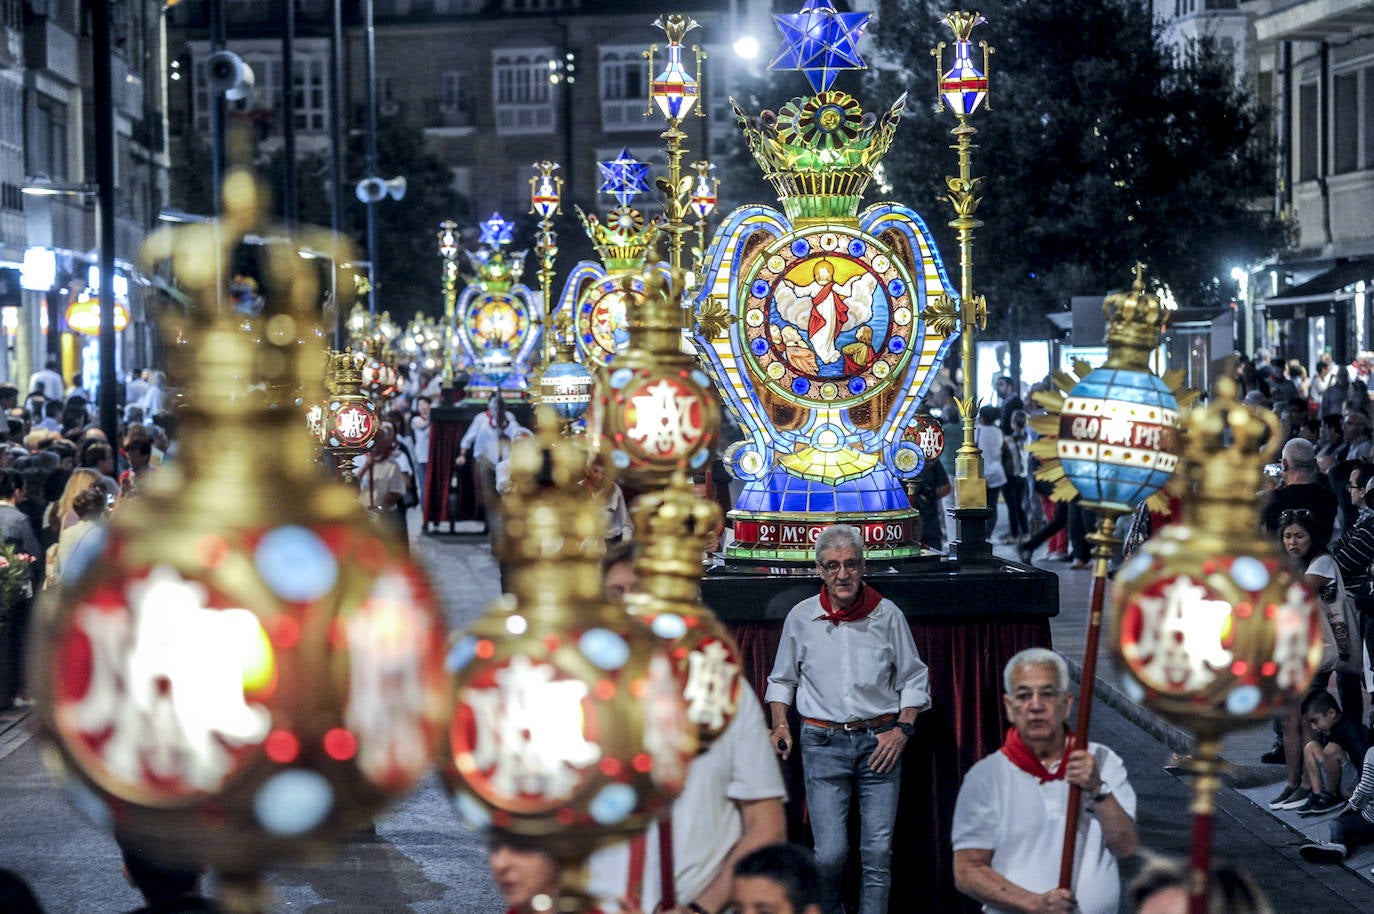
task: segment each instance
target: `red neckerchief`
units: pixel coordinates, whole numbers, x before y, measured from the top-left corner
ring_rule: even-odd
[[[826,321],[815,309],[828,297],[832,297],[835,304],[836,335],[842,329],[848,318],[848,306],[835,290],[835,285],[833,281],[827,283],[813,298],[813,311],[808,324],[809,335],[813,336],[825,325]]]
[[[825,618],[835,624],[862,620],[872,612],[883,598],[875,589],[865,584],[861,584],[857,599],[848,609],[833,609],[828,589],[823,585],[820,591],[820,602]]]
[[[1049,771],[1022,739],[1017,729],[1013,726],[1008,732],[1001,750],[1012,763],[1021,770],[1038,778],[1040,783],[1055,780],[1061,780],[1065,777],[1067,758],[1074,748],[1074,737],[1071,731],[1067,731],[1067,737],[1063,754],[1055,771]]]

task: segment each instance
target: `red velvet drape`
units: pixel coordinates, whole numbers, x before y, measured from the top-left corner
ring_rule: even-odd
[[[482,519],[471,465],[456,466],[460,442],[474,413],[472,409],[463,410],[461,415],[458,408],[433,410],[430,440],[430,454],[427,472],[427,484],[423,515],[425,525],[457,521]],[[458,482],[456,489],[456,512],[451,511],[450,496],[455,491],[450,479],[456,475]]]
[[[1051,646],[1048,619],[980,617],[971,620],[927,618],[909,619],[918,652],[929,668],[933,707],[919,717],[916,735],[903,758],[902,793],[894,837],[890,913],[901,914],[917,910],[935,912],[978,912],[979,906],[957,892],[953,881],[950,836],[954,804],[963,774],[973,763],[1000,747],[1006,725],[1001,708],[1001,670],[1013,654],[1029,646]],[[742,652],[746,676],[762,700],[781,632],[781,621],[730,626]],[[809,844],[800,753],[796,751],[783,767],[789,798],[787,810],[789,839]],[[790,716],[794,735],[800,730],[795,710]],[[857,852],[852,854],[850,873],[857,873]],[[857,832],[852,832],[851,847],[857,847]]]

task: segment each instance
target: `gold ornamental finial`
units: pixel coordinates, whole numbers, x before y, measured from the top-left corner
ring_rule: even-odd
[[[626,204],[609,211],[604,222],[594,213],[587,213],[576,206],[577,215],[609,274],[641,269],[647,253],[658,237],[661,223],[658,217],[646,221],[640,211]]]
[[[1183,447],[1180,459],[1180,473],[1193,493],[1192,503],[1197,509],[1196,526],[1208,526],[1209,519],[1228,529],[1238,523],[1253,527],[1255,493],[1262,489],[1263,466],[1274,459],[1283,445],[1280,422],[1274,413],[1249,406],[1236,399],[1237,386],[1230,377],[1217,380],[1214,397],[1204,406],[1196,407],[1182,419]]]
[[[1144,370],[1148,368],[1149,357],[1158,345],[1166,314],[1158,297],[1146,291],[1144,280],[1144,265],[1137,262],[1133,284],[1130,290],[1109,295],[1104,301],[1104,312],[1107,319],[1106,341],[1110,350],[1105,367],[1117,369]]]
[[[676,600],[688,599],[694,603],[698,599],[703,551],[723,516],[718,505],[697,496],[684,474],[679,471],[665,488],[647,493],[636,499],[633,515],[640,556],[636,564],[646,592],[656,596]]]

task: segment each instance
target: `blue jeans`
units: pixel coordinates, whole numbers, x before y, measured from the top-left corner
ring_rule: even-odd
[[[843,914],[840,897],[843,873],[848,853],[848,832],[847,819],[852,794],[857,790],[860,819],[860,854],[862,874],[859,914],[887,914],[892,840],[900,790],[901,762],[884,774],[875,774],[869,767],[870,757],[878,742],[873,731],[830,730],[803,723],[800,736],[805,788],[820,875],[823,914]]]

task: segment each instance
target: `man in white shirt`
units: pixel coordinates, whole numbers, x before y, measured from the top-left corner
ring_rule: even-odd
[[[65,392],[65,384],[61,375],[58,371],[58,362],[56,358],[49,358],[44,368],[37,371],[32,374],[29,381],[29,392],[40,391],[47,400],[61,400]]]
[[[761,708],[751,687],[742,683],[737,713],[718,739],[690,765],[684,790],[672,804],[668,818],[669,854],[665,859],[661,834],[665,819],[655,823],[636,841],[620,843],[596,852],[588,860],[589,892],[600,899],[627,899],[641,911],[680,914],[718,914],[729,902],[735,863],[754,850],[783,840],[785,829],[782,805],[786,790],[771,748]],[[609,550],[602,564],[607,600],[619,603],[636,584],[633,544],[622,543]],[[665,881],[672,888],[673,898],[662,897]]]
[[[1002,749],[975,764],[966,775],[957,798],[952,833],[955,883],[961,892],[983,903],[985,913],[1040,912],[1047,914],[1116,914],[1121,887],[1116,859],[1136,853],[1135,798],[1120,757],[1104,746],[1089,741],[1085,748],[1066,728],[1073,702],[1067,666],[1061,656],[1046,648],[1030,648],[1015,655],[1004,670],[1004,706],[1012,725]],[[1075,845],[1075,870],[1071,891],[1058,886],[1070,785],[1080,787],[1085,804]]]
[[[841,914],[840,892],[848,848],[847,814],[852,794],[859,793],[861,881],[859,914],[884,914],[888,909],[892,836],[900,789],[901,756],[913,732],[917,714],[930,705],[927,668],[918,655],[908,622],[898,607],[864,583],[863,540],[858,528],[835,524],[821,531],[816,542],[816,563],[824,585],[818,595],[798,603],[787,616],[765,697],[772,717],[770,737],[783,760],[789,757],[794,740],[785,715],[794,701],[802,720],[800,738],[806,794],[820,874],[824,914]]]

